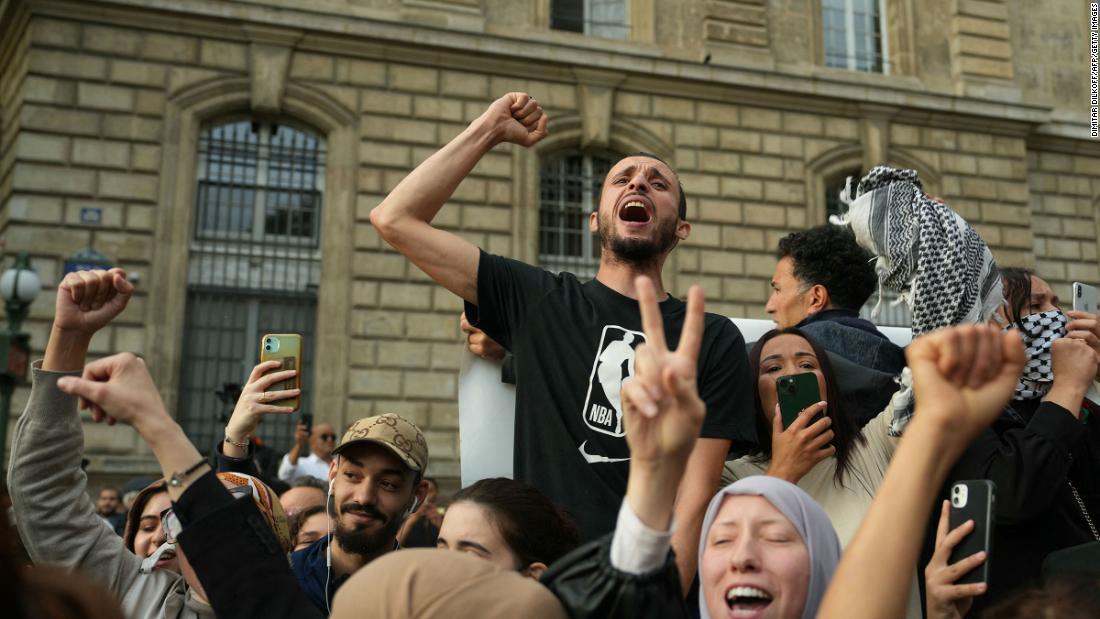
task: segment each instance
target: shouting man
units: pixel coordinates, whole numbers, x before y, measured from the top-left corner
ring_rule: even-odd
[[[604,356],[609,347],[638,346],[644,342],[634,280],[642,274],[654,280],[670,347],[678,341],[685,315],[685,304],[664,290],[660,269],[678,242],[687,238],[692,227],[686,220],[686,196],[672,167],[651,154],[624,157],[611,168],[603,182],[598,209],[589,215],[589,229],[599,235],[602,251],[596,279],[582,283],[570,273],[555,273],[482,251],[459,236],[431,226],[436,214],[482,157],[501,142],[530,147],[547,135],[547,116],[534,98],[522,93],[510,93],[497,100],[465,130],[406,177],[371,214],[371,221],[384,239],[436,281],[465,300],[467,320],[513,353],[517,380],[514,477],[530,483],[575,515],[586,540],[611,532],[627,484],[629,452],[618,413],[618,397],[608,398],[603,388],[619,370],[599,367],[614,355],[623,367],[620,381],[628,379],[625,356],[616,351]],[[708,500],[718,488],[722,466],[733,442],[742,448],[754,442],[751,381],[743,337],[731,321],[708,314],[699,359],[698,387],[708,412],[677,499],[678,528],[672,538],[685,584],[694,576],[698,532]]]

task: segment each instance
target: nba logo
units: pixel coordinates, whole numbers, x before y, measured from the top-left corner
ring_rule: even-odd
[[[623,382],[634,375],[635,347],[646,340],[642,332],[634,331],[613,325],[608,325],[604,327],[589,381],[588,391],[582,413],[585,424],[592,430],[620,438],[626,434],[623,425],[622,405],[620,392]]]

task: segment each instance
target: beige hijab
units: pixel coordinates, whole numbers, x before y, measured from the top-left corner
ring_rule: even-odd
[[[435,549],[409,549],[388,553],[356,572],[338,591],[332,607],[331,619],[374,618],[382,619],[395,618],[424,619],[474,617],[488,619],[565,619],[569,617],[556,597],[543,585],[514,571],[504,570],[486,560],[465,553]]]

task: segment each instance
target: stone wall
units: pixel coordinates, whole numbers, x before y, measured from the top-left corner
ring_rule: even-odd
[[[978,227],[1002,264],[1034,266],[1067,296],[1069,280],[1098,281],[1096,203],[1100,182],[1095,143],[1086,142],[1077,104],[1051,109],[1063,86],[1028,82],[1046,56],[1020,60],[1037,39],[1022,26],[1016,3],[965,2],[953,13],[945,0],[914,16],[913,32],[939,31],[938,39],[917,36],[909,75],[873,76],[817,67],[809,56],[799,63],[791,50],[811,46],[810,25],[798,20],[817,3],[736,1],[684,3],[654,27],[655,42],[609,42],[571,33],[540,32],[523,39],[548,5],[537,3],[529,10],[457,0],[434,16],[412,0],[349,3],[344,15],[330,3],[296,13],[299,2],[271,0],[269,13],[255,4],[195,2],[188,13],[167,14],[134,0],[100,11],[58,2],[20,6],[0,41],[0,223],[6,254],[28,250],[46,286],[26,327],[39,354],[44,345],[63,258],[92,244],[142,277],[138,295],[124,316],[93,341],[94,355],[128,349],[146,354],[170,408],[176,399],[196,141],[202,123],[253,108],[310,125],[329,138],[319,356],[326,370],[317,417],[340,423],[390,410],[407,416],[427,431],[433,463],[429,473],[453,480],[458,474],[457,370],[461,352],[458,316],[463,304],[379,240],[368,214],[412,168],[461,131],[495,97],[512,90],[532,92],[552,115],[551,136],[534,151],[504,145],[485,157],[435,221],[487,250],[531,261],[536,256],[538,158],[582,147],[628,153],[643,149],[662,154],[678,169],[687,194],[693,235],[676,250],[665,274],[675,294],[701,282],[711,311],[762,319],[779,237],[824,221],[824,186],[840,174],[883,162],[919,169],[927,185]],[[1012,55],[997,57],[998,76],[981,75],[974,41],[951,48],[942,35],[958,20],[985,9],[1008,16]],[[87,426],[94,474],[151,470],[151,459],[131,431]],[[972,92],[1008,92],[1019,86],[1036,88],[1023,99],[984,100]],[[102,209],[100,225],[82,224],[82,210]],[[631,0],[633,6],[668,9],[667,0]],[[714,53],[713,66],[700,63],[707,50]],[[952,62],[967,69],[952,78]]]

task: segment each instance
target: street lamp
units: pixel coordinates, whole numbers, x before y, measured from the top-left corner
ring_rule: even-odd
[[[30,265],[28,254],[24,252],[16,257],[14,265],[0,276],[0,295],[4,300],[8,322],[7,329],[0,332],[0,458],[4,454],[10,411],[11,398],[16,385],[25,382],[27,374],[29,355],[29,335],[20,331],[23,322],[28,314],[30,305],[41,290],[41,281]],[[6,469],[6,459],[0,462],[0,470]]]

